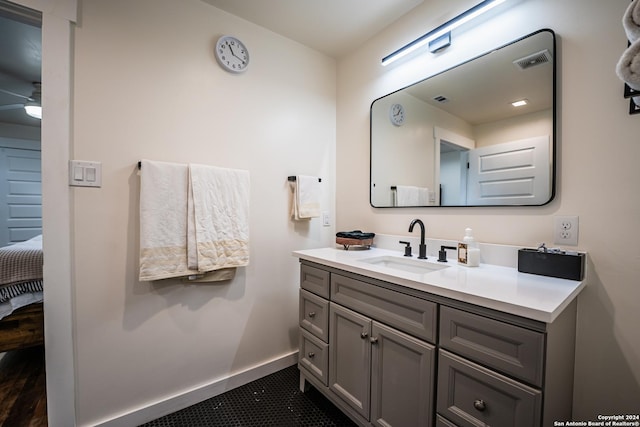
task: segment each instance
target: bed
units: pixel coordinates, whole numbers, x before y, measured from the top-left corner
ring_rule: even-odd
[[[43,311],[42,236],[40,235],[29,240],[0,248],[0,353],[13,350],[39,345],[43,343]]]

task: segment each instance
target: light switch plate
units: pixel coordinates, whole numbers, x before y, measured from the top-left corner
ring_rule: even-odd
[[[91,161],[70,160],[69,165],[69,186],[92,187],[101,187],[101,162]]]

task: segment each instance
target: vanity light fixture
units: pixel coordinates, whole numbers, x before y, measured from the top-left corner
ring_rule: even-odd
[[[514,107],[519,107],[524,106],[528,104],[528,100],[526,99],[520,99],[522,100],[515,101],[510,104]]]
[[[430,52],[433,53],[450,45],[451,39],[451,31],[455,29],[506,1],[507,0],[485,0],[452,19],[388,55],[382,59],[382,65],[386,66],[428,44]]]

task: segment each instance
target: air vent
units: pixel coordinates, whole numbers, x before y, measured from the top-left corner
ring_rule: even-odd
[[[546,48],[545,50],[535,53],[519,59],[513,61],[513,64],[519,68],[519,69],[523,70],[539,65],[546,63],[551,62],[552,58],[551,53]]]
[[[439,95],[440,96],[435,96],[433,99],[438,102],[443,103],[449,102],[448,101],[448,100],[445,96]]]

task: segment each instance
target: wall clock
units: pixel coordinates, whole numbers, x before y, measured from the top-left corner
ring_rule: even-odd
[[[217,40],[215,52],[216,59],[221,67],[228,72],[237,73],[242,73],[248,68],[249,62],[249,52],[243,42],[232,36],[222,36]]]
[[[391,123],[396,126],[400,126],[404,123],[405,119],[405,112],[404,107],[400,104],[396,103],[391,106],[389,112],[389,116]]]

